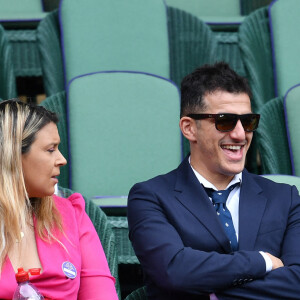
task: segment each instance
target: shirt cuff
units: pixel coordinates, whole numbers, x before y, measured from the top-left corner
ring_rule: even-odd
[[[266,265],[266,273],[270,272],[271,271],[273,266],[271,258],[264,252],[263,251],[259,251],[259,252],[263,257],[265,261]]]

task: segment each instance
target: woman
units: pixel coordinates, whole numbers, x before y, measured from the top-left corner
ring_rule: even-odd
[[[99,238],[89,218],[85,212],[85,202],[80,194],[74,194],[67,199],[61,198],[53,195],[61,167],[66,164],[66,160],[58,149],[60,140],[56,124],[58,120],[56,115],[42,107],[29,105],[17,100],[0,101],[0,166],[1,170],[0,183],[0,263],[1,267],[0,290],[0,299],[12,299],[16,285],[15,274],[18,268],[22,267],[26,270],[33,268],[41,268],[41,275],[31,276],[31,281],[46,298],[55,299],[98,299],[113,300],[118,299],[114,285],[115,279],[111,276],[108,266]]]

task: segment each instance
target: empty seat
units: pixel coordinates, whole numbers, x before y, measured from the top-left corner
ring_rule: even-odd
[[[143,286],[135,290],[124,299],[126,300],[145,300],[149,299],[147,297],[146,290],[146,286]]]
[[[166,8],[163,0],[153,0],[149,1],[143,0],[120,1],[116,0],[79,0],[75,1],[71,0],[62,0],[59,12],[66,82],[79,75],[95,72],[109,70],[124,70],[146,72],[169,78],[169,52],[167,18]]]
[[[183,10],[173,7],[168,7],[167,11],[168,15],[170,52],[170,77],[177,85],[179,87],[184,76],[188,75],[198,67],[204,64],[210,64],[216,61],[218,54],[218,41],[214,34],[208,25],[194,15]],[[184,137],[183,144],[184,155],[188,154],[190,150],[188,141]]]
[[[108,220],[112,228],[116,238],[117,242],[118,252],[118,256],[119,264],[139,264],[138,258],[136,256],[131,243],[128,236],[128,224],[127,217],[125,216],[110,216],[109,215]]]
[[[295,185],[297,188],[299,192],[300,190],[300,177],[291,175],[273,174],[264,174],[262,176],[271,180],[275,182],[281,183],[285,183],[291,185]]]
[[[217,53],[218,41],[209,26],[192,14],[178,8],[168,7],[169,38],[170,44],[170,56],[171,78],[179,87],[183,77],[187,75],[200,66],[204,64],[214,63],[216,59]]]
[[[293,87],[289,89],[284,98],[284,105],[286,121],[287,134],[289,146],[291,163],[292,167],[292,174],[295,175],[300,176],[300,139],[299,141],[300,123],[299,115],[300,107],[300,84],[298,84]]]
[[[246,0],[242,0],[240,1],[241,7],[241,11],[242,15],[248,15],[254,11],[262,7],[269,5],[272,1],[273,0],[250,0],[252,1]]]
[[[5,31],[1,25],[0,26],[0,99],[7,99],[11,98],[16,97],[17,94],[16,89],[16,84],[14,72],[12,55],[11,50],[11,46],[9,45]]]
[[[48,14],[39,24],[36,31],[37,39],[37,45],[39,50],[41,67],[43,76],[43,82],[46,95],[49,96],[64,90],[64,77],[62,56],[60,38],[60,32],[58,18],[58,12],[57,10]]]
[[[186,1],[178,0],[166,0],[167,5],[181,9],[193,14],[204,21],[210,24],[235,23],[241,23],[243,19],[241,13],[240,0],[209,0],[211,1],[203,0],[190,0]]]
[[[253,95],[252,100],[252,108],[254,112],[258,112],[265,103],[275,97],[274,82],[273,75],[272,54],[271,41],[269,29],[269,20],[267,7],[265,7],[255,11],[246,17],[244,21],[239,28],[239,44],[241,52],[241,58],[245,68],[246,76],[249,81]]]
[[[291,162],[290,157],[285,122],[283,103],[283,97],[279,97],[268,101],[259,111],[261,115],[259,126],[255,133],[257,138],[261,161],[262,173],[265,174],[292,174]]]
[[[300,0],[274,0],[269,8],[269,14],[272,39],[273,56],[274,66],[274,71],[276,95],[283,97],[290,87],[296,85],[299,81],[300,60],[299,56],[300,48],[300,39],[298,38],[300,23],[299,13],[300,9]]]
[[[150,74],[131,72],[102,72],[78,77],[70,82],[67,93],[69,121],[69,145],[71,150],[69,163],[72,188],[90,197],[97,198],[103,196],[127,196],[129,190],[134,183],[148,179],[177,167],[182,158],[181,143],[181,135],[178,124],[179,119],[180,101],[177,87],[168,80]]]
[[[21,0],[23,1],[15,0],[0,0],[0,22],[19,22],[23,21],[28,22],[41,20],[46,14],[43,9],[43,5],[42,0]]]
[[[169,68],[170,78],[179,86],[183,77],[202,64],[215,62],[217,54],[217,47],[218,41],[209,27],[205,23],[195,16],[185,11],[168,6],[167,10],[168,28],[169,58]],[[37,29],[37,34],[38,46],[40,51],[41,61],[45,91],[48,96],[61,91],[65,88],[63,79],[64,73],[62,63],[62,57],[60,41],[60,32],[58,20],[58,12],[56,11],[51,13],[41,21]],[[130,63],[123,57],[125,62],[117,68],[120,70]],[[139,44],[143,41],[137,40],[132,44],[133,52],[135,52],[135,43]],[[141,61],[141,66],[137,66],[137,70],[146,65]],[[144,59],[149,62],[149,58],[145,55]],[[115,51],[124,51],[118,47]],[[166,47],[164,42],[161,47]],[[99,71],[103,70],[99,66]],[[108,66],[109,61],[105,62]],[[80,58],[81,64],[83,58]]]

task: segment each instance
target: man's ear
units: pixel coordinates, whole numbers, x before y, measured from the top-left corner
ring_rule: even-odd
[[[184,117],[181,118],[179,124],[181,131],[185,138],[186,138],[191,142],[196,141],[197,126],[195,120],[192,119],[192,118],[184,116]]]

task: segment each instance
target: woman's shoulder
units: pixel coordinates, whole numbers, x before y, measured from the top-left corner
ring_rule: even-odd
[[[65,211],[75,210],[77,213],[85,211],[85,201],[83,197],[80,193],[73,193],[67,198],[62,197],[57,195],[53,195],[53,197],[55,204],[57,208],[60,212]]]

